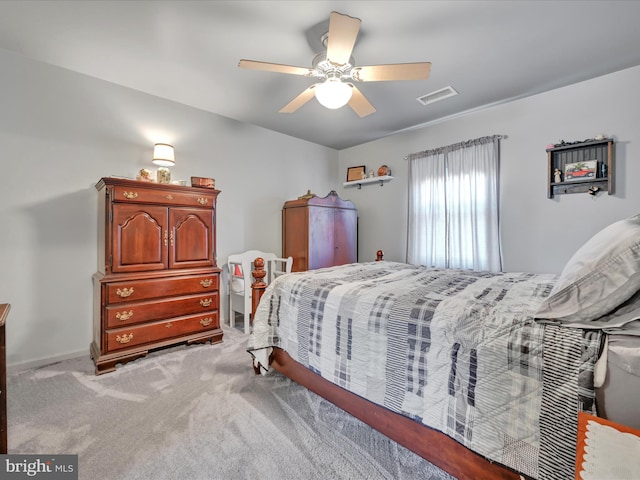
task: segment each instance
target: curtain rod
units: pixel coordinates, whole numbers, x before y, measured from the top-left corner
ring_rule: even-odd
[[[470,140],[432,149],[409,154],[403,158],[406,160],[420,158],[421,158],[438,154],[451,152],[474,145],[481,145],[508,137],[505,135],[492,135]]]

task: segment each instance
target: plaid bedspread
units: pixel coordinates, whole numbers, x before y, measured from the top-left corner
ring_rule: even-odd
[[[539,324],[533,320],[533,313],[550,291],[557,276],[549,274],[497,273],[428,268],[385,261],[358,264],[283,275],[268,287],[256,312],[247,350],[257,358],[266,358],[265,349],[278,346],[288,352],[292,358],[334,383],[369,400],[447,434],[475,452],[533,478],[573,478],[578,409],[594,412],[593,369],[600,343],[600,333]]]

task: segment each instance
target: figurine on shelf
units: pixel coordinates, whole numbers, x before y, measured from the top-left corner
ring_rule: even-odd
[[[562,182],[561,171],[560,169],[556,168],[554,171],[554,182],[556,183],[560,183]]]
[[[383,165],[379,167],[378,172],[378,176],[385,176],[390,175],[390,170],[388,166],[387,165]]]

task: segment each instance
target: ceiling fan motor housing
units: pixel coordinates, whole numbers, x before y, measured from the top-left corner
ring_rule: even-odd
[[[355,63],[353,57],[350,57],[349,62],[343,65],[337,65],[328,60],[326,52],[322,52],[315,56],[312,63],[313,73],[312,71],[312,76],[323,79],[332,78],[339,78],[342,80],[347,80],[351,79],[351,71]]]

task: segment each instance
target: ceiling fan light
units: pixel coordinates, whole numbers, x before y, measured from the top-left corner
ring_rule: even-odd
[[[315,95],[319,103],[325,107],[331,109],[337,109],[342,107],[348,103],[352,95],[352,88],[347,84],[336,78],[328,78],[326,81],[315,88]]]

